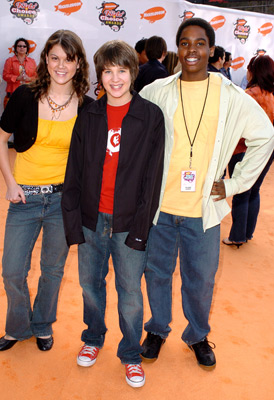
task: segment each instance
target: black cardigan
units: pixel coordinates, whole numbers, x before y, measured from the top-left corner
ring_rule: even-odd
[[[28,85],[22,85],[17,88],[12,95],[2,115],[0,123],[0,127],[6,132],[14,135],[14,147],[17,152],[24,152],[30,148],[36,141],[38,125],[38,101],[34,99],[34,94]],[[95,100],[85,95],[83,104],[78,109],[78,115],[85,105]]]

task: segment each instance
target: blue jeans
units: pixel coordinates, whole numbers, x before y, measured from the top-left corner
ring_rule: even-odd
[[[20,341],[34,336],[46,336],[52,334],[52,324],[56,319],[56,313],[59,290],[64,270],[64,266],[68,251],[64,232],[60,201],[61,201],[61,193],[26,196],[26,205],[21,202],[16,204],[10,203],[6,224],[2,270],[3,279],[8,301],[8,305],[6,321],[6,333]],[[32,310],[27,280],[28,273],[30,269],[32,251],[41,229],[43,229],[43,233],[40,266],[41,270],[37,293]]]
[[[254,185],[247,191],[233,196],[232,203],[232,225],[229,236],[230,241],[241,243],[252,239],[255,229],[260,208],[260,187],[273,161],[274,155],[274,151],[273,153]],[[238,153],[240,154],[233,155],[229,164],[229,174],[232,175],[236,163],[242,160],[244,153]]]
[[[136,364],[141,362],[140,354],[142,350],[140,343],[143,321],[143,299],[141,289],[141,278],[144,271],[146,252],[134,250],[125,245],[125,242],[128,232],[116,233],[111,234],[112,222],[112,215],[99,213],[96,232],[83,227],[85,242],[78,247],[80,284],[83,290],[84,310],[84,321],[88,328],[83,331],[81,340],[88,345],[102,348],[104,342],[106,330],[105,321],[106,295],[106,282],[105,278],[108,272],[108,261],[111,254],[115,273],[115,284],[118,295],[118,310],[120,327],[123,337],[119,344],[117,355],[121,360],[123,364],[131,363]]]
[[[171,312],[172,300],[172,276],[175,269],[178,252],[180,259],[180,271],[182,282],[181,290],[183,311],[188,323],[182,335],[182,340],[189,345],[196,343],[204,339],[210,331],[210,327],[208,321],[211,305],[216,272],[218,267],[220,240],[220,225],[213,227],[204,232],[202,226],[202,218],[192,218],[177,216],[161,212],[157,225],[152,227],[150,231],[148,245],[148,256],[145,274],[148,296],[152,317],[145,325],[145,330],[166,338],[171,330],[169,324],[172,318]]]

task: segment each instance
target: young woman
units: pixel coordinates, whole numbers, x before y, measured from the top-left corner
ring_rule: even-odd
[[[260,207],[260,188],[265,176],[269,169],[274,159],[274,152],[273,152],[265,167],[254,185],[246,192],[233,196],[232,205],[232,226],[228,238],[223,239],[223,243],[227,245],[235,245],[239,248],[244,243],[252,239],[255,229]],[[255,99],[264,110],[268,116],[272,124],[274,124],[274,62],[272,58],[268,56],[258,56],[251,59],[247,68],[248,83],[246,93]],[[246,149],[245,144],[240,141],[237,146],[229,164],[229,174],[231,176],[237,163],[243,159]]]
[[[56,319],[57,300],[68,249],[65,238],[60,204],[68,153],[72,131],[77,115],[85,104],[93,101],[85,95],[89,88],[89,68],[81,39],[73,32],[66,30],[59,30],[50,36],[41,54],[37,72],[37,80],[29,85],[22,85],[13,93],[2,116],[0,124],[0,167],[7,186],[6,198],[10,203],[6,225],[2,271],[8,302],[6,322],[6,333],[0,340],[0,350],[7,350],[17,342],[35,336],[39,350],[50,350],[53,344],[52,331],[52,324]],[[41,275],[39,281],[37,295],[32,309],[27,282],[27,277],[30,269],[32,249],[42,228],[43,232],[41,255]],[[11,133],[14,133],[14,146],[17,154],[13,174],[10,167],[7,143]]]
[[[8,58],[5,62],[3,72],[3,78],[7,83],[6,91],[6,95],[4,101],[4,107],[5,107],[11,95],[16,89],[19,85],[23,84],[28,83],[36,77],[36,64],[34,59],[28,57],[29,49],[29,44],[27,40],[23,38],[20,38],[15,41],[14,46],[14,56]]]

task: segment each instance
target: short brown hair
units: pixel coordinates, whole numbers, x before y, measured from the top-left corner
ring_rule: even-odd
[[[137,55],[135,50],[127,43],[121,40],[113,40],[107,42],[100,47],[96,52],[93,58],[95,66],[98,81],[101,85],[102,72],[109,66],[118,65],[129,69],[131,77],[131,86],[130,90],[132,90],[134,82],[138,74],[139,68],[139,63]]]
[[[157,36],[153,36],[148,39],[147,40],[145,47],[146,54],[149,60],[158,59],[160,59],[167,51],[167,46],[166,41],[161,37]]]

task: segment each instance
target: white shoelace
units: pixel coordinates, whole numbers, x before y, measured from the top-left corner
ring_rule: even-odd
[[[142,375],[142,369],[140,364],[129,364],[128,366],[128,370],[131,374],[136,373]]]
[[[96,347],[92,346],[84,345],[79,355],[82,356],[86,354],[91,354],[89,355],[93,356],[95,355],[97,350]]]

